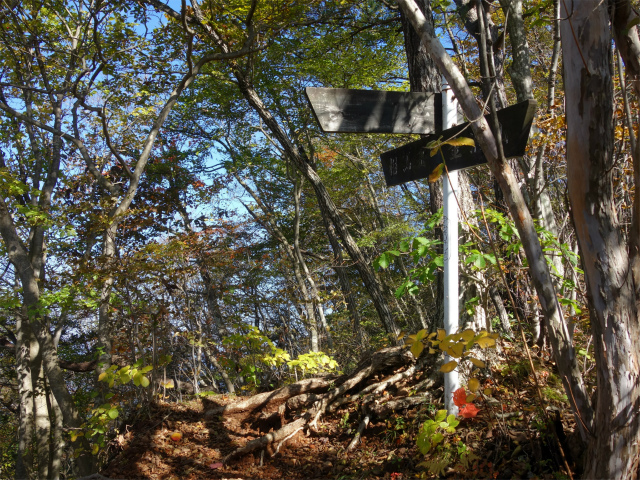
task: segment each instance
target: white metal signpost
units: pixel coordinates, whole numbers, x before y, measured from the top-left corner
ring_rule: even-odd
[[[445,163],[449,174],[444,176],[443,199],[444,209],[444,325],[447,335],[457,332],[459,316],[458,239],[458,170],[486,163],[486,158],[477,147],[459,147],[443,144],[436,155],[431,156],[429,144],[435,141],[452,139],[461,134],[473,138],[472,132],[468,124],[458,125],[458,108],[452,91],[444,84],[441,98],[438,94],[314,88],[306,88],[306,93],[315,116],[324,132],[340,133],[409,133],[427,135],[421,139],[382,154],[381,160],[387,186],[391,186],[428,177],[438,165]],[[537,102],[531,100],[497,111],[502,135],[505,157],[523,156],[525,150]],[[453,403],[452,393],[458,388],[458,374],[455,370],[445,374],[445,404],[449,413],[457,413],[457,408]]]
[[[458,218],[459,214],[458,197],[458,171],[454,170],[443,176],[443,191],[444,275],[444,327],[447,335],[457,332],[459,321],[459,286],[458,263]],[[443,84],[443,129],[451,128],[457,124],[457,102],[448,84]],[[458,373],[455,368],[453,371],[444,374],[444,389],[445,407],[449,414],[458,414],[458,408],[453,402],[453,393],[459,386]],[[447,355],[445,359],[445,363],[451,360]]]

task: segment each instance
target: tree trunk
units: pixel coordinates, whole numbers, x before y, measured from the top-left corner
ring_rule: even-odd
[[[32,381],[30,355],[31,343],[36,341],[29,327],[27,319],[19,314],[16,320],[16,367],[18,390],[20,399],[19,410],[18,451],[16,461],[16,479],[23,479],[30,478],[33,467],[33,448],[34,419],[33,402],[34,390]]]
[[[99,382],[98,379],[102,373],[107,371],[111,365],[112,336],[113,332],[112,328],[110,311],[111,305],[110,301],[112,288],[114,283],[114,279],[110,271],[112,262],[116,251],[115,238],[117,226],[113,224],[104,230],[104,234],[102,257],[105,274],[102,285],[101,295],[98,316],[97,342],[97,349],[98,355],[96,368],[94,376],[95,391],[100,394],[96,399],[96,404],[99,405],[105,403],[104,397],[109,391],[108,385],[104,382]]]
[[[582,254],[588,295],[593,307],[591,320],[597,370],[597,380],[595,422],[589,442],[585,478],[637,479],[640,457],[640,353],[637,285],[633,275],[632,260],[616,210],[613,188],[613,87],[610,68],[611,56],[611,37],[607,7],[597,0],[564,0],[561,27],[566,103],[567,133],[567,169],[568,189],[577,236]]]

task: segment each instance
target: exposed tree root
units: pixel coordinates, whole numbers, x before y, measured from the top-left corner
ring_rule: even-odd
[[[382,391],[411,378],[423,367],[422,363],[417,366],[414,356],[404,347],[393,347],[378,351],[361,363],[350,376],[332,380],[322,379],[311,379],[287,386],[273,392],[257,395],[249,399],[208,411],[207,416],[252,410],[279,403],[281,419],[285,401],[287,411],[290,415],[301,408],[309,408],[302,416],[278,429],[248,443],[230,454],[223,460],[226,463],[243,455],[259,450],[265,450],[272,455],[278,452],[283,444],[302,430],[315,427],[320,418],[334,405],[338,406],[355,401],[363,401],[364,418],[359,426],[358,432],[348,448],[355,448],[364,430],[374,416],[380,417],[395,409],[409,408],[425,401],[424,396],[408,397],[378,405],[376,401]],[[348,393],[372,380],[378,374],[388,376],[382,380],[363,387],[350,397],[345,397]],[[270,418],[268,414],[263,411],[262,416]],[[331,384],[334,388],[329,390]]]
[[[313,378],[300,381],[283,387],[274,391],[258,394],[251,397],[234,402],[227,405],[205,411],[205,417],[210,418],[217,415],[251,411],[267,408],[271,405],[278,405],[286,401],[291,397],[305,393],[326,391],[336,382],[336,378]]]
[[[384,418],[392,413],[408,409],[416,406],[425,403],[425,396],[419,395],[409,397],[405,397],[388,401],[382,404],[372,404],[368,406],[369,411],[377,417],[380,418]]]
[[[360,440],[362,433],[367,427],[370,421],[370,415],[365,415],[364,419],[360,423],[356,433],[353,439],[347,447],[347,451],[352,451],[356,447]]]

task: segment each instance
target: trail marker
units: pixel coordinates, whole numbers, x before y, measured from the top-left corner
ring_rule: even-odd
[[[449,172],[486,163],[486,159],[479,147],[456,147],[444,144],[436,155],[431,158],[429,144],[462,136],[475,139],[469,123],[465,123],[425,137],[392,150],[386,152],[381,155],[382,166],[387,186],[393,186],[410,181],[428,177],[438,165],[445,161]],[[509,158],[524,155],[537,104],[533,99],[499,110],[497,114],[501,129],[505,157]]]
[[[307,87],[305,92],[319,125],[326,133],[383,133],[406,134],[428,134],[436,132],[441,123],[441,109],[442,102],[440,94],[390,91],[380,91],[345,89],[335,89]]]
[[[306,88],[305,92],[310,103],[314,114],[323,131],[331,133],[378,133],[419,134],[427,136],[381,155],[382,166],[387,186],[392,186],[428,177],[438,165],[445,162],[448,172],[443,184],[444,208],[444,248],[445,330],[448,335],[458,330],[459,304],[458,251],[458,205],[456,200],[458,185],[458,170],[486,163],[486,159],[479,147],[441,145],[435,155],[431,156],[431,145],[460,136],[474,138],[469,122],[455,127],[459,118],[457,104],[452,92],[445,82],[442,94],[338,89]],[[497,111],[503,142],[503,147],[506,158],[524,155],[537,104],[532,99]],[[452,394],[458,387],[458,374],[454,371],[445,374],[445,404],[449,413],[457,413],[458,409],[453,402]]]

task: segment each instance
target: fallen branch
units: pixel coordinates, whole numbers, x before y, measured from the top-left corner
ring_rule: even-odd
[[[307,413],[302,417],[284,426],[278,430],[265,435],[257,439],[249,441],[245,446],[236,450],[223,459],[223,463],[226,464],[230,461],[241,456],[259,449],[266,449],[269,444],[276,442],[278,443],[278,450],[282,443],[288,439],[294,434],[303,429],[311,417],[311,413]]]
[[[282,403],[286,401],[291,397],[305,393],[327,391],[336,379],[316,378],[303,380],[283,387],[274,391],[258,394],[251,397],[234,402],[227,405],[211,409],[205,412],[205,417],[210,418],[219,415],[257,410],[262,409],[273,403]]]

